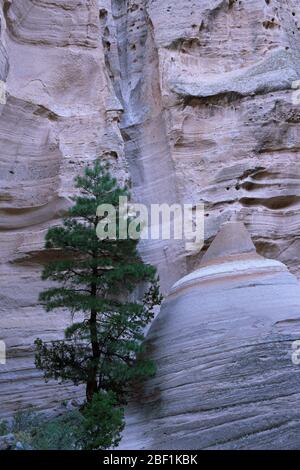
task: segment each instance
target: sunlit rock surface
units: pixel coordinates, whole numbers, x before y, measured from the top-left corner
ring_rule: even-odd
[[[300,398],[300,368],[292,362],[292,342],[300,335],[300,288],[296,279],[282,263],[258,256],[248,234],[242,223],[226,223],[215,239],[198,269],[180,280],[174,285],[151,329],[146,339],[146,353],[157,363],[157,376],[134,390],[134,396],[128,410],[127,423],[121,448],[145,449],[298,449],[300,444],[300,411],[297,405]]]
[[[7,398],[1,400],[0,414],[6,414],[31,402],[42,408],[60,400],[62,387],[43,386],[32,363],[32,343],[37,336],[51,339],[61,334],[62,327],[70,321],[68,315],[44,313],[37,300],[38,293],[43,287],[40,281],[41,265],[48,259],[42,242],[48,226],[59,222],[70,203],[73,176],[88,162],[98,157],[109,160],[122,181],[130,179],[135,200],[144,203],[205,203],[205,246],[201,253],[188,253],[182,241],[144,241],[140,247],[145,260],[157,265],[164,293],[180,278],[194,269],[222,223],[238,212],[247,225],[259,253],[283,261],[299,279],[299,200],[300,194],[299,171],[300,107],[294,100],[293,81],[300,79],[300,10],[298,0],[254,0],[241,2],[232,0],[78,0],[0,0],[0,79],[6,83],[6,105],[0,103],[0,339],[6,340],[10,357],[4,376],[0,367],[0,391]],[[24,376],[30,392],[24,402]]]

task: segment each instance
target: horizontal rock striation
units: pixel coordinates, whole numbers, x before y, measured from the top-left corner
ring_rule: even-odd
[[[68,384],[61,385],[56,382],[45,384],[33,363],[34,340],[38,337],[48,340],[62,337],[64,329],[71,321],[70,315],[65,312],[46,314],[38,301],[38,293],[46,287],[40,280],[42,265],[52,257],[44,249],[44,237],[49,226],[59,223],[71,202],[70,197],[73,193],[73,179],[88,162],[100,157],[111,161],[122,180],[127,179],[127,173],[123,158],[123,144],[118,125],[118,121],[122,106],[112,91],[112,86],[106,72],[104,54],[100,30],[98,1],[0,1],[1,30],[0,63],[0,78],[6,84],[6,103],[0,104],[0,263],[0,339],[6,341],[7,363],[0,366],[0,416],[9,416],[18,410],[32,406],[39,409],[55,409],[63,400],[82,395],[82,389],[73,387]]]
[[[121,449],[299,449],[300,414],[297,405],[300,395],[300,368],[292,362],[292,342],[300,337],[300,288],[297,280],[282,263],[258,256],[253,248],[249,251],[250,241],[241,223],[231,223],[224,226],[212,245],[199,269],[180,280],[174,285],[151,329],[145,342],[146,354],[157,363],[157,375],[133,391],[133,398],[128,410],[127,422]],[[234,236],[236,244],[230,243]]]

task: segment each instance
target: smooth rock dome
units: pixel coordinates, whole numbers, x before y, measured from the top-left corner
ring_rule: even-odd
[[[137,388],[128,409],[125,429],[121,449],[300,449],[300,366],[292,362],[293,341],[300,339],[300,288],[297,280],[282,263],[259,256],[244,225],[239,222],[225,224],[211,245],[197,270],[178,281],[172,288],[146,338],[146,354],[156,362],[157,368],[156,376]]]

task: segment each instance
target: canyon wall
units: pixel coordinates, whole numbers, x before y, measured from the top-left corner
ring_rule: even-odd
[[[38,336],[44,339],[57,338],[71,318],[64,312],[46,314],[38,302],[38,294],[44,287],[40,279],[41,266],[49,259],[43,240],[49,226],[57,224],[71,203],[74,176],[88,163],[97,158],[108,160],[121,181],[130,182],[134,200],[145,203],[205,203],[205,246],[201,253],[189,253],[181,241],[145,241],[140,245],[144,259],[158,267],[164,293],[178,279],[195,268],[221,224],[235,213],[246,225],[260,254],[283,261],[299,279],[300,209],[300,109],[293,83],[300,78],[300,7],[297,0],[121,0],[0,0],[0,78],[6,85],[6,102],[0,105],[0,213],[0,338],[6,342],[8,354],[7,366],[0,365],[0,415],[8,415],[22,406],[55,407],[64,399],[82,393],[66,385],[44,384],[33,364],[33,341]]]

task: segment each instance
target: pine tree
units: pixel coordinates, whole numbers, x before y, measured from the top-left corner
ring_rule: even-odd
[[[90,404],[88,409],[93,409],[92,400],[97,403],[96,395],[111,394],[120,406],[126,403],[127,395],[130,385],[134,381],[140,381],[155,372],[155,365],[141,354],[145,328],[153,318],[155,305],[159,304],[161,300],[155,268],[143,262],[137,250],[138,239],[99,239],[96,230],[101,218],[97,214],[97,207],[101,204],[112,204],[117,210],[117,236],[119,232],[121,216],[118,206],[120,196],[130,196],[126,187],[120,187],[115,179],[110,175],[108,167],[96,162],[93,167],[85,169],[84,175],[76,178],[76,185],[80,194],[74,198],[74,205],[69,211],[62,225],[49,228],[46,237],[46,248],[59,255],[45,267],[42,276],[43,280],[54,281],[54,285],[40,294],[40,299],[46,310],[63,309],[70,311],[74,318],[74,322],[65,332],[65,340],[46,342],[36,339],[36,366],[44,372],[45,379],[71,380],[76,385],[82,383],[86,384],[86,399]],[[142,282],[147,284],[149,288],[141,301],[134,300],[134,291]]]

